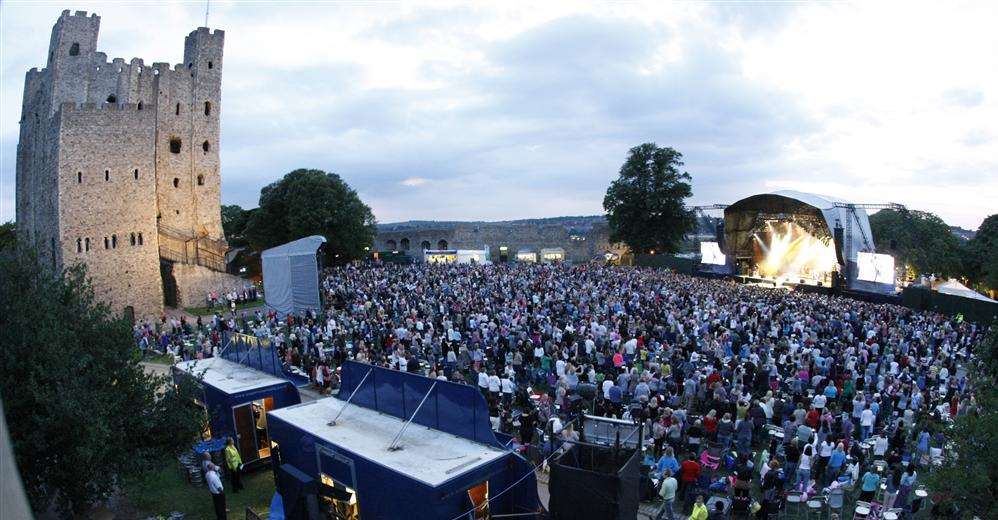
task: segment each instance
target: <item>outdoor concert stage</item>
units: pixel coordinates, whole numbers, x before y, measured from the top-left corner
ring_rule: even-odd
[[[792,191],[780,191],[772,193],[753,195],[728,206],[716,205],[707,209],[724,209],[724,220],[716,228],[716,241],[701,241],[700,274],[732,276],[742,282],[775,287],[786,287],[814,292],[844,291],[885,295],[896,294],[894,259],[888,255],[877,254],[866,209],[901,208],[894,204],[855,204],[829,197]]]

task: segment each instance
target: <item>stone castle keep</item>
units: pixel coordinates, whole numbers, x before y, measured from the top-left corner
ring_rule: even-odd
[[[97,295],[115,310],[147,317],[161,312],[165,304],[182,306],[201,305],[207,291],[243,288],[243,280],[226,274],[224,256],[228,248],[221,228],[219,156],[223,31],[200,27],[186,37],[182,64],[155,63],[147,67],[140,58],[109,60],[97,47],[100,18],[95,14],[62,12],[52,31],[46,68],[26,72],[16,171],[16,218],[20,239],[35,245],[43,262],[58,270],[79,263],[86,264]]]

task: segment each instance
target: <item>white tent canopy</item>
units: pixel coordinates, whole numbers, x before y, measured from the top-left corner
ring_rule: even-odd
[[[987,297],[965,286],[955,279],[951,279],[938,285],[935,289],[940,293],[953,295],[973,299],[994,303],[998,303],[998,301]]]
[[[267,305],[283,315],[306,309],[318,310],[321,306],[319,291],[319,268],[317,254],[319,247],[327,240],[321,236],[315,235],[293,241],[264,251],[261,255],[263,271],[264,294]]]

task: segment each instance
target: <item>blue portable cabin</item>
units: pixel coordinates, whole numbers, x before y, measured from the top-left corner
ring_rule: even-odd
[[[484,517],[471,514],[485,502],[490,514],[516,514],[518,518],[534,518],[541,510],[533,466],[524,458],[499,442],[490,427],[487,404],[483,396],[473,387],[349,361],[342,366],[340,395],[268,412],[270,434],[281,455],[275,455],[276,482],[288,519],[311,519],[319,517],[319,511],[334,509],[344,518],[375,519],[444,519]]]
[[[172,367],[174,380],[185,377],[200,378],[199,382],[202,393],[200,403],[205,409],[209,417],[210,439],[234,438],[244,463],[249,465],[270,458],[271,448],[266,424],[268,411],[301,403],[301,397],[296,386],[287,380],[221,357],[181,362]]]

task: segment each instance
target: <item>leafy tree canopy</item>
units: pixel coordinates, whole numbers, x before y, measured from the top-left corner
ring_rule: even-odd
[[[908,264],[919,274],[934,274],[948,277],[959,276],[964,272],[962,258],[965,252],[964,246],[942,219],[932,213],[912,210],[903,210],[899,211],[886,209],[869,216],[870,224],[875,244],[880,251],[895,256],[899,264]]]
[[[0,250],[6,249],[16,244],[16,227],[14,222],[10,221],[2,224],[0,224]]]
[[[684,200],[692,195],[691,180],[689,173],[679,171],[683,165],[682,154],[670,147],[659,147],[654,143],[646,143],[631,149],[627,158],[620,170],[618,179],[612,182],[606,193],[603,204],[609,225],[611,242],[624,242],[634,253],[661,252],[676,252],[685,234],[693,227],[695,222],[692,212],[684,205]]]
[[[974,236],[968,243],[967,267],[968,275],[973,281],[991,289],[998,290],[998,214],[994,214],[985,219]]]
[[[255,210],[245,210],[237,205],[221,205],[221,220],[224,234],[227,242],[233,247],[241,247],[249,244],[245,237],[245,230],[250,218]]]
[[[35,254],[17,247],[0,251],[0,326],[4,339],[0,354],[0,390],[13,449],[28,498],[36,513],[46,510],[53,501],[66,514],[83,512],[96,501],[108,496],[119,477],[140,471],[148,463],[189,447],[204,423],[204,413],[193,404],[192,383],[175,387],[164,377],[148,376],[139,364],[139,355],[128,322],[112,315],[107,306],[96,301],[82,265],[57,274],[40,267]]]
[[[376,221],[369,207],[362,202],[356,192],[336,174],[312,169],[298,169],[262,189],[258,208],[250,217],[245,230],[245,236],[253,247],[261,250],[311,235],[321,235],[326,237],[328,254],[332,257],[339,255],[343,258],[360,258],[366,253],[364,249],[372,243],[376,230]]]

